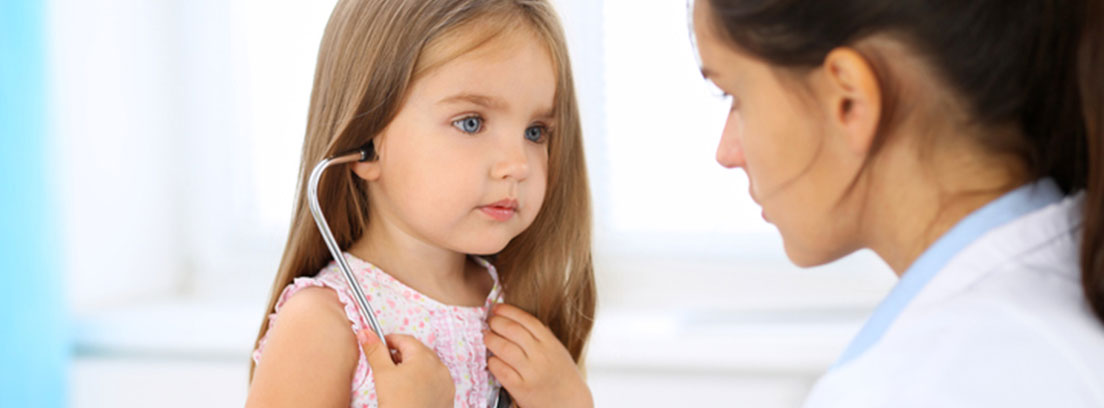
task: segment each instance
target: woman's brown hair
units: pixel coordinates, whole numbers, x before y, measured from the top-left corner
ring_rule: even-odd
[[[808,69],[820,66],[829,52],[837,47],[850,46],[874,35],[889,34],[922,55],[957,95],[961,96],[973,123],[993,128],[1010,125],[1020,131],[998,134],[981,141],[984,146],[1020,157],[1032,179],[1051,177],[1068,196],[1085,190],[1081,252],[1082,284],[1086,298],[1097,318],[1104,322],[1104,112],[1104,7],[1101,0],[892,0],[700,0],[708,3],[715,25],[732,45],[782,69]],[[887,108],[874,150],[884,142],[888,122],[894,120],[894,95],[883,95]],[[892,83],[889,72],[878,72],[880,79]]]
[[[508,302],[528,311],[548,326],[578,363],[593,325],[596,298],[591,251],[591,211],[578,108],[565,38],[554,10],[546,0],[340,0],[331,15],[320,46],[299,173],[297,197],[289,235],[258,336],[258,343],[268,329],[269,320],[281,291],[297,277],[314,275],[332,260],[308,209],[305,188],[312,166],[324,158],[363,146],[385,129],[398,112],[412,83],[430,70],[499,36],[528,32],[545,45],[557,72],[557,82],[554,105],[554,135],[549,138],[548,187],[541,210],[531,226],[514,239],[494,258]],[[318,198],[338,244],[345,249],[362,236],[369,221],[367,186],[348,169],[332,169],[319,180]]]

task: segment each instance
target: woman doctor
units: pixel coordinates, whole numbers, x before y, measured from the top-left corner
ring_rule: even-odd
[[[801,266],[825,264],[862,248],[872,248],[901,278],[830,372],[815,385],[806,407],[1104,407],[1104,81],[1104,10],[1101,0],[696,0],[693,5],[693,27],[703,75],[732,99],[716,158],[724,167],[744,169],[750,179],[750,196],[763,207],[763,216],[780,230],[789,259]]]

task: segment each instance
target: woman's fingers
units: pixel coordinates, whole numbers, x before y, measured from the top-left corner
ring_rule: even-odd
[[[399,363],[411,362],[421,360],[424,356],[431,355],[436,359],[436,354],[416,338],[405,334],[388,334],[386,338],[390,347],[394,349],[397,353]]]
[[[378,372],[385,371],[396,366],[392,360],[390,352],[386,346],[380,341],[374,333],[369,330],[362,330],[357,333],[358,341],[366,357],[367,362],[373,371]]]
[[[455,385],[449,371],[438,358],[435,352],[412,336],[400,334],[391,334],[386,336],[387,344],[396,351],[397,361],[392,361],[391,352],[370,330],[363,330],[357,334],[368,363],[373,371],[373,375],[380,406],[411,407],[452,407],[455,391]]]

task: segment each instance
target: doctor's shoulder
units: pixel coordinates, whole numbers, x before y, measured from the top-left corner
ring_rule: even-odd
[[[349,406],[350,382],[358,361],[359,349],[342,304],[334,290],[322,287],[308,287],[291,294],[277,311],[265,337],[248,395],[246,407]]]
[[[897,380],[901,382],[896,397],[919,404],[910,406],[981,406],[1026,407],[1056,406],[1069,407],[1104,407],[1104,348],[1100,333],[1093,334],[1088,330],[1058,329],[1034,316],[1025,316],[1004,305],[983,301],[959,310],[940,329],[929,332],[930,337],[915,339],[928,345],[914,349],[913,363]]]
[[[920,325],[927,327],[926,334],[914,340],[925,344],[917,349],[916,363],[903,378],[913,385],[901,387],[901,397],[918,401],[923,400],[936,406],[1025,406],[1104,407],[1104,327],[1087,306],[1077,278],[1075,265],[1032,263],[1030,257],[1009,263],[1004,271],[996,273],[931,311]]]

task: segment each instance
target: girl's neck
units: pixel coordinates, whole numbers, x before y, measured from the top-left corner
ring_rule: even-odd
[[[469,260],[467,255],[432,245],[404,232],[396,226],[388,223],[381,217],[377,217],[370,224],[365,234],[348,249],[351,254],[373,264],[404,284],[430,298],[445,304],[464,306],[482,306],[493,282],[484,268]]]

